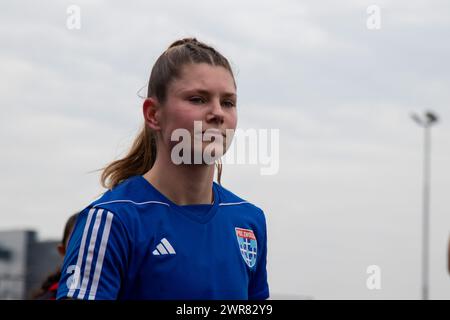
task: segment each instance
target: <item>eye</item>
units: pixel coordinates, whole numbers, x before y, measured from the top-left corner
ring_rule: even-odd
[[[195,96],[197,97],[193,97],[189,98],[189,101],[193,102],[195,104],[201,103],[205,101],[202,97],[201,97]]]
[[[224,104],[228,107],[234,107],[235,105],[235,103],[231,100],[228,100],[224,101]]]

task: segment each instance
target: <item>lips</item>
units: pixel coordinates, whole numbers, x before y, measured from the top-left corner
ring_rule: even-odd
[[[212,135],[221,135],[225,137],[226,136],[225,133],[218,129],[207,129],[203,131],[202,132],[203,136],[204,135],[206,131],[207,132]]]

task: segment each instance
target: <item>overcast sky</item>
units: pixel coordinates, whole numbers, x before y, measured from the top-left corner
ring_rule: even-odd
[[[422,164],[423,131],[410,119],[410,113],[432,109],[442,118],[432,131],[431,255],[431,299],[450,299],[450,276],[446,270],[447,245],[450,234],[449,194],[450,186],[450,16],[450,1],[440,1],[273,1],[153,1],[74,1],[1,1],[0,6],[0,134],[2,182],[0,186],[0,230],[31,228],[37,230],[41,239],[60,238],[65,219],[72,213],[85,207],[103,191],[99,184],[99,172],[92,172],[124,154],[141,126],[141,102],[135,92],[147,83],[150,71],[157,57],[176,39],[192,35],[213,46],[227,57],[233,65],[238,88],[238,124],[239,128],[280,129],[280,169],[277,175],[262,176],[258,165],[225,165],[222,184],[263,209],[267,216],[269,244],[268,268],[271,291],[274,295],[305,295],[320,299],[416,299],[420,297],[421,274]],[[377,264],[381,269],[381,290],[368,290],[366,268]],[[368,5],[379,5],[381,29],[371,30],[366,26]],[[67,29],[68,5],[77,5],[81,10],[81,29]]]

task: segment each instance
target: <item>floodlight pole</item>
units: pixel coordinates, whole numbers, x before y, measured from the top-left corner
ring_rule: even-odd
[[[437,122],[438,118],[436,115],[430,112],[426,112],[424,118],[418,116],[414,114],[412,116],[413,120],[422,127],[424,128],[424,148],[423,171],[423,204],[422,243],[422,300],[429,300],[429,230],[430,200],[430,184],[431,168],[430,164],[431,144],[431,126]]]

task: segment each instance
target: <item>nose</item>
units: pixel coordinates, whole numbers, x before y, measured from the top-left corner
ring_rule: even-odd
[[[208,122],[215,122],[219,124],[222,124],[224,121],[224,116],[225,114],[220,103],[220,101],[214,100],[211,102],[211,106],[209,111],[207,117]]]

